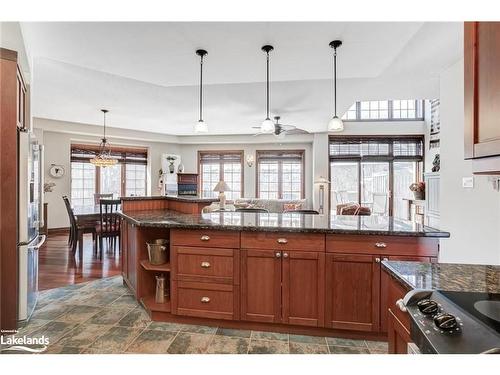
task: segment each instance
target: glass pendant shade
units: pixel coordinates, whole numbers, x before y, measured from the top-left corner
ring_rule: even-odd
[[[208,133],[208,127],[207,123],[202,120],[199,120],[195,125],[195,132],[198,133]]]
[[[329,121],[328,126],[328,131],[333,132],[340,132],[344,130],[344,125],[342,120],[336,116],[335,116]]]
[[[268,118],[262,122],[260,129],[262,134],[263,133],[266,134],[270,134],[274,133],[275,129],[275,125],[274,125],[273,121]]]

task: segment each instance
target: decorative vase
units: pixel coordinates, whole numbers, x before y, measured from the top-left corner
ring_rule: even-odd
[[[178,173],[183,173],[184,171],[184,166],[183,164],[179,164],[178,169]]]

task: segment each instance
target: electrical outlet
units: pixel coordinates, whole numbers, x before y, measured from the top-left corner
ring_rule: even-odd
[[[463,177],[462,180],[462,187],[465,188],[473,188],[474,186],[474,177],[472,176],[470,177]]]

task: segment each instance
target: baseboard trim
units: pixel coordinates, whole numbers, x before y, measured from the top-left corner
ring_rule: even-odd
[[[61,227],[59,228],[49,228],[48,230],[48,234],[51,235],[56,235],[69,234],[70,227]]]

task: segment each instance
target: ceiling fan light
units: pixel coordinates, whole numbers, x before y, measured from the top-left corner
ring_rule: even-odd
[[[208,131],[208,127],[207,123],[202,120],[199,120],[195,125],[195,132],[198,133],[207,133]]]
[[[274,133],[275,129],[275,126],[273,121],[268,118],[262,122],[260,130],[262,131],[260,132],[266,134],[270,134]]]
[[[343,122],[339,117],[335,116],[329,121],[328,126],[328,131],[331,132],[340,132],[344,130],[344,126]]]

